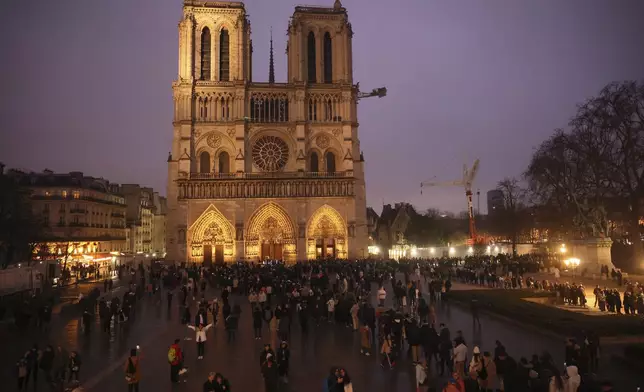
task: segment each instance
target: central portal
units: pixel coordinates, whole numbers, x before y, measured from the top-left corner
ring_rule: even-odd
[[[332,238],[322,238],[316,240],[316,258],[336,258],[337,254],[335,244],[335,240]]]
[[[296,257],[294,227],[288,215],[278,204],[270,202],[258,208],[249,221],[246,242],[246,253],[248,258],[262,261],[269,260],[283,260],[289,262],[294,262]]]
[[[261,259],[264,260],[270,259],[275,260],[282,260],[283,256],[282,251],[282,244],[273,242],[263,242],[261,249]]]

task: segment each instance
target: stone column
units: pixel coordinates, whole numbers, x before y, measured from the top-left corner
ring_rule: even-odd
[[[188,71],[187,78],[190,79],[194,76],[195,69],[193,59],[195,53],[194,38],[194,22],[191,17],[188,19],[186,35],[187,40],[186,51],[187,56],[186,57],[186,70]]]
[[[315,36],[316,42],[316,83],[323,83],[323,59],[324,55],[323,50],[323,40],[324,32],[319,29]]]

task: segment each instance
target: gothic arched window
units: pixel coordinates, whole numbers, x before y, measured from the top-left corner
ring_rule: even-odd
[[[220,174],[221,173],[230,173],[230,160],[229,155],[226,151],[222,151],[219,155],[218,162],[218,166]]]
[[[326,171],[329,173],[335,173],[336,169],[335,155],[331,152],[330,151],[325,154],[326,162]]]
[[[316,152],[312,152],[310,155],[310,172],[318,172],[319,170],[319,160],[318,155]]]
[[[203,151],[200,155],[200,168],[199,172],[202,173],[210,173],[210,155],[207,151]]]
[[[324,83],[332,83],[333,76],[332,73],[333,64],[332,53],[332,40],[329,32],[326,32],[324,36],[324,44],[323,48],[324,52],[324,59],[323,57],[324,64]]]
[[[307,50],[308,54],[307,58],[308,76],[308,81],[314,83],[316,82],[316,43],[315,36],[313,32],[309,32],[307,40]]]
[[[219,81],[229,81],[230,77],[230,73],[229,56],[230,52],[229,43],[229,34],[225,28],[220,31],[219,63]]]
[[[211,36],[209,28],[205,27],[202,31],[201,38],[201,67],[200,80],[210,80],[211,76]]]

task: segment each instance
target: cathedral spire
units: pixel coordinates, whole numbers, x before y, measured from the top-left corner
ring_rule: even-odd
[[[272,26],[270,32],[270,48],[269,69],[269,83],[275,83],[274,59],[273,48],[272,28]]]

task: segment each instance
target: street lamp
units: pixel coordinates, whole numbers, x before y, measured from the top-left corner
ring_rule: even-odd
[[[580,259],[576,258],[569,258],[568,260],[567,258],[564,262],[567,267],[572,267],[573,273],[573,279],[575,276],[575,271],[577,267],[578,267],[580,263]]]
[[[565,244],[562,244],[560,248],[559,249],[559,254],[560,252],[559,258],[561,264],[561,260],[563,260],[565,253],[566,255],[567,249]],[[559,266],[561,265],[560,263]],[[565,264],[565,261],[564,262]]]

